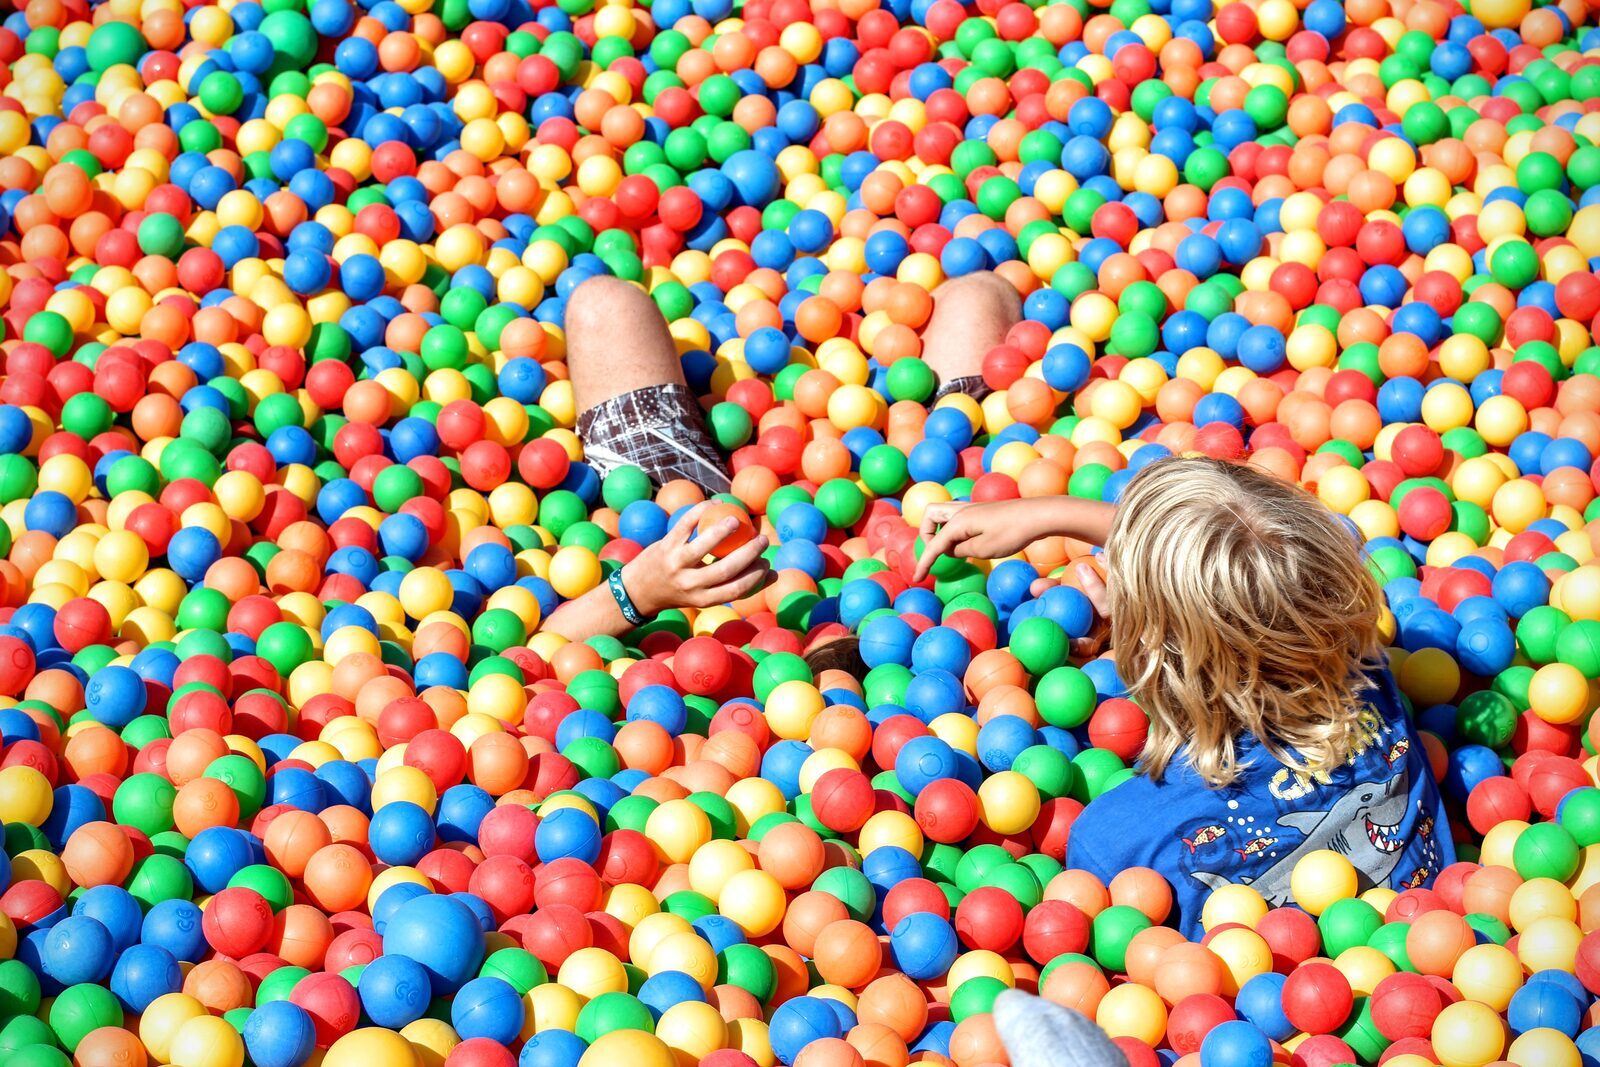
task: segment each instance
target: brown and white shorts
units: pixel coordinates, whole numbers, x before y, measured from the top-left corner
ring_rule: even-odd
[[[584,447],[585,459],[602,477],[620,466],[639,466],[657,486],[676,479],[687,479],[711,494],[728,492],[732,485],[725,460],[712,440],[698,400],[687,384],[665,383],[615,396],[579,414],[576,428]],[[959,391],[980,401],[991,392],[981,376],[967,376],[946,381],[938,390],[934,399]]]
[[[962,393],[981,403],[992,392],[981,375],[971,375],[951,379],[939,386],[930,404],[945,396],[957,393]]]
[[[687,384],[665,383],[614,396],[579,414],[576,428],[584,447],[585,459],[602,477],[618,467],[631,465],[641,468],[658,486],[678,478],[693,481],[709,494],[727,492],[732,486],[726,463],[712,440],[697,398]]]

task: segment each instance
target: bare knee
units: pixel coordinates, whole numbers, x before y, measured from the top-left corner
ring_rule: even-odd
[[[934,291],[934,311],[924,335],[923,359],[944,383],[980,374],[983,355],[990,349],[1002,342],[1011,328],[1021,319],[1021,298],[1013,284],[993,272],[983,271],[947,280]]]
[[[568,369],[579,411],[585,410],[613,396],[651,386],[684,381],[676,349],[666,323],[652,298],[638,285],[610,276],[594,276],[583,281],[569,294],[565,312]]]
[[[584,280],[568,295],[564,315],[564,329],[569,338],[605,331],[615,331],[630,324],[641,322],[640,315],[658,313],[654,303],[640,286],[609,275],[595,275]]]
[[[1020,314],[1021,300],[1016,288],[994,271],[979,271],[945,281],[934,290],[935,312],[970,312],[1014,319]]]

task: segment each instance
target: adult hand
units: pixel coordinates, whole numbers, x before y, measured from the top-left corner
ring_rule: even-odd
[[[667,609],[712,607],[745,597],[766,583],[772,572],[769,564],[761,555],[768,545],[766,537],[757,535],[711,563],[702,561],[741,527],[735,518],[727,518],[694,537],[698,520],[710,504],[703,502],[690,509],[663,538],[647,547],[623,568],[623,583],[636,608],[644,615],[653,616]]]

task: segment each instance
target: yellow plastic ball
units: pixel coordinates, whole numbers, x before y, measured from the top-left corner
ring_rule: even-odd
[[[1512,929],[1521,932],[1531,930],[1542,920],[1555,919],[1569,924],[1578,918],[1578,907],[1572,891],[1564,884],[1548,877],[1530,878],[1514,891],[1507,906],[1509,921]],[[1527,829],[1525,824],[1516,823],[1519,831]]]
[[[1356,996],[1369,996],[1379,983],[1397,970],[1393,962],[1381,952],[1368,946],[1355,946],[1347,949],[1335,959],[1334,966],[1345,976]]]
[[[754,868],[755,862],[751,854],[737,842],[729,840],[714,840],[699,848],[689,861],[688,876],[691,889],[706,896],[715,904],[719,901],[729,880],[737,874]]]
[[[1583,930],[1571,919],[1552,915],[1539,918],[1522,928],[1518,940],[1518,957],[1522,966],[1532,971],[1549,970],[1573,971],[1579,946],[1584,936]]]
[[[432,613],[449,610],[454,598],[454,589],[444,572],[432,566],[416,568],[406,573],[400,583],[399,600],[407,615],[419,621]]]
[[[93,563],[96,571],[106,580],[127,583],[133,583],[144,574],[149,564],[149,551],[143,539],[129,530],[116,530],[108,533],[99,539],[93,550]]]
[[[521,723],[527,700],[526,692],[518,680],[503,674],[485,674],[472,684],[467,693],[467,705],[470,712],[482,714],[514,724]]]
[[[671,863],[687,863],[697,850],[712,839],[712,828],[709,818],[703,809],[686,799],[668,800],[657,806],[646,819],[645,834]]]
[[[1296,903],[1314,917],[1320,915],[1337,901],[1354,897],[1358,890],[1358,878],[1354,866],[1343,854],[1324,849],[1310,852],[1297,861],[1291,872],[1291,892]]]
[[[814,722],[824,709],[825,703],[819,690],[812,683],[792,678],[777,685],[769,695],[764,711],[764,716],[770,728],[780,739],[804,741],[809,735]]]
[[[1475,0],[1472,6],[1472,14],[1491,30],[1517,27],[1529,13],[1532,7],[1531,0]]]
[[[996,773],[983,782],[978,791],[978,799],[980,818],[984,824],[997,833],[1008,835],[1019,833],[1032,826],[1040,811],[1041,801],[1038,789],[1031,780],[1016,771],[1007,770]]]
[[[375,1064],[394,1065],[398,1067],[413,1067],[418,1061],[417,1052],[406,1038],[394,1031],[378,1027],[366,1027],[351,1032],[339,1038],[329,1047],[322,1060],[323,1067],[371,1067]]]
[[[1151,1046],[1159,1044],[1166,1030],[1168,1012],[1166,1005],[1155,991],[1145,986],[1129,982],[1111,989],[1101,1000],[1095,1014],[1095,1021],[1111,1038],[1130,1037]]]
[[[1460,685],[1460,669],[1454,657],[1440,649],[1430,647],[1417,650],[1407,657],[1397,674],[1401,690],[1418,706],[1425,707],[1447,702],[1454,696]]]
[[[1220,932],[1211,940],[1210,949],[1224,964],[1224,996],[1236,996],[1240,987],[1258,974],[1267,973],[1273,969],[1272,952],[1266,941],[1252,929],[1229,929]]]
[[[1495,521],[1501,528],[1514,534],[1521,532],[1546,515],[1547,502],[1539,486],[1524,479],[1516,479],[1505,483],[1496,490],[1490,503],[1490,511]]]
[[[622,1029],[610,1032],[599,1037],[581,1056],[578,1067],[616,1067],[621,1064],[630,1067],[677,1067],[678,1062],[672,1051],[660,1037],[642,1031]],[[325,1067],[342,1067],[342,1065],[331,1065],[325,1060]]]
[[[899,847],[916,856],[921,855],[925,843],[922,831],[912,816],[902,812],[888,810],[877,812],[871,816],[858,832],[858,847],[863,857],[881,847]]]
[[[153,1059],[160,1063],[170,1063],[173,1039],[186,1022],[209,1016],[205,1006],[195,998],[179,991],[159,996],[147,1006],[139,1019],[138,1036]]]
[[[184,1022],[172,1039],[169,1056],[172,1067],[242,1067],[245,1052],[242,1036],[232,1025],[222,1018],[207,1014]]]
[[[628,976],[620,960],[613,954],[603,949],[590,947],[576,950],[562,962],[557,975],[557,981],[588,1000],[608,992],[626,992],[628,988]]]
[[[1467,425],[1471,422],[1474,412],[1474,405],[1470,393],[1462,386],[1451,383],[1442,385],[1436,385],[1427,392],[1423,399],[1421,410],[1424,423],[1430,428],[1440,433]]]
[[[1482,1067],[1499,1059],[1505,1048],[1506,1031],[1504,1022],[1493,1008],[1471,1001],[1462,1001],[1445,1007],[1435,1019],[1430,1036],[1435,1054],[1441,1067]]]
[[[1528,413],[1521,403],[1511,396],[1500,395],[1487,398],[1479,407],[1474,420],[1475,427],[1489,444],[1502,448],[1509,446],[1515,439],[1527,430],[1529,423]]]
[[[656,1022],[655,1035],[674,1055],[679,1067],[691,1067],[714,1052],[727,1046],[728,1027],[718,1010],[708,1003],[686,1001],[671,1005]]]
[[[1231,884],[1220,887],[1211,893],[1202,907],[1201,922],[1204,929],[1208,931],[1217,926],[1234,923],[1253,928],[1268,911],[1268,906],[1260,893],[1246,885]]]
[[[408,766],[399,766],[386,771],[375,779],[371,793],[371,805],[374,813],[390,802],[407,801],[415,804],[432,814],[437,804],[437,791],[431,779],[419,768]],[[337,745],[337,738],[324,738]]]
[[[1567,724],[1577,722],[1591,709],[1591,694],[1589,680],[1575,666],[1558,662],[1544,665],[1535,672],[1528,685],[1528,699],[1531,710],[1542,719],[1553,724]]]
[[[37,828],[43,825],[53,809],[53,793],[49,779],[35,768],[21,763],[0,769],[0,823],[23,823]]]
[[[586,547],[571,545],[557,550],[551,559],[549,581],[557,593],[568,599],[575,598],[597,587],[602,580],[603,572],[598,557]]]
[[[1522,985],[1523,977],[1522,967],[1516,956],[1503,946],[1491,943],[1471,947],[1457,960],[1452,975],[1452,982],[1465,998],[1488,1006],[1499,1012],[1505,1011],[1512,997]]]
[[[1526,1031],[1515,1039],[1505,1054],[1506,1061],[1519,1067],[1580,1067],[1584,1058],[1575,1044],[1567,1035],[1553,1028],[1541,1027]]]
[[[1326,470],[1319,481],[1316,492],[1318,497],[1333,511],[1346,515],[1363,501],[1369,499],[1371,491],[1370,484],[1360,470],[1347,466],[1336,466]]]
[[[759,869],[749,869],[734,874],[724,882],[718,906],[720,913],[737,923],[748,936],[755,937],[763,936],[777,928],[782,921],[787,902],[783,888],[771,874]]]
[[[715,985],[718,973],[717,957],[710,944],[696,931],[691,930],[668,935],[658,944],[652,953],[647,973],[652,975],[667,971],[677,971],[691,976],[707,991]]]

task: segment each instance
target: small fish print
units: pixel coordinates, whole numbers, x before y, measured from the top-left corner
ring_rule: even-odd
[[[1266,850],[1277,843],[1277,839],[1272,837],[1260,837],[1251,841],[1243,848],[1233,850],[1243,859]]]
[[[1195,832],[1193,837],[1181,838],[1182,843],[1187,846],[1191,854],[1195,853],[1199,847],[1215,842],[1227,833],[1226,827],[1213,824],[1203,827]]]

